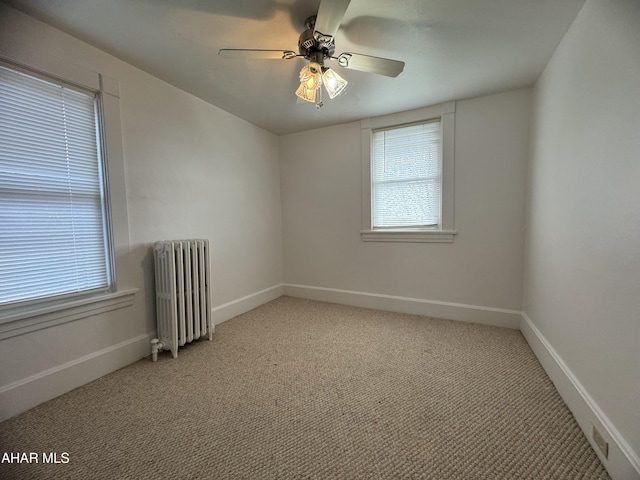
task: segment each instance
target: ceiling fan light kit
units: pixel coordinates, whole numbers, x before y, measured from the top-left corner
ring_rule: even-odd
[[[295,93],[299,99],[313,103],[319,108],[323,105],[321,87],[324,86],[331,100],[338,95],[344,90],[348,82],[334,71],[316,62],[311,62],[302,68],[299,76],[300,80],[300,84]]]
[[[335,46],[335,36],[351,0],[321,0],[317,16],[310,16],[305,22],[306,30],[299,35],[298,46],[299,55],[290,50],[221,49],[218,54],[227,58],[283,59],[304,58],[310,62],[299,71],[300,84],[295,93],[299,99],[316,104],[317,108],[322,107],[322,86],[323,84],[330,98],[333,99],[344,91],[348,82],[334,70],[325,66],[325,60],[337,60],[340,67],[392,77],[398,76],[404,70],[404,62],[400,61],[348,52],[343,53],[334,58]]]

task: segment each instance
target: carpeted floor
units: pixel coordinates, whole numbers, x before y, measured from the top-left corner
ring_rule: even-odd
[[[45,452],[68,453],[68,464],[0,464],[1,479],[360,479],[607,479],[608,475],[519,331],[282,297],[218,326],[213,342],[201,341],[180,350],[178,360],[162,353],[157,364],[145,359],[0,424],[2,452]]]

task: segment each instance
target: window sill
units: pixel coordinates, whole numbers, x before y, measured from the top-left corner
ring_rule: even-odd
[[[367,242],[394,242],[417,243],[452,243],[457,232],[450,230],[432,230],[434,231],[418,230],[413,231],[407,230],[402,231],[376,230],[365,230],[361,232],[361,240]]]
[[[3,316],[0,320],[0,340],[73,321],[114,310],[131,306],[134,302],[134,297],[139,289],[131,289],[118,292],[105,294],[97,296],[26,311],[22,310]]]

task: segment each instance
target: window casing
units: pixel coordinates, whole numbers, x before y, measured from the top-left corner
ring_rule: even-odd
[[[110,237],[112,252],[126,253],[130,250],[129,230],[126,197],[125,171],[120,106],[120,88],[117,80],[101,73],[50,55],[38,48],[31,49],[24,45],[6,43],[0,49],[0,65],[74,88],[95,93],[99,100],[99,119],[101,123],[100,141],[103,164],[103,191],[105,204],[108,209],[107,228],[111,228]],[[127,287],[116,287],[116,265],[120,271],[123,267],[112,254],[110,258],[111,287],[109,291],[97,290],[81,294],[58,295],[37,300],[21,301],[0,306],[0,340],[6,339],[121,309],[130,307],[134,304],[137,288]],[[109,153],[107,163],[105,151]]]
[[[452,242],[455,234],[453,223],[454,124],[455,102],[385,116],[362,120],[362,193],[362,225],[361,236],[363,241],[406,242]]]

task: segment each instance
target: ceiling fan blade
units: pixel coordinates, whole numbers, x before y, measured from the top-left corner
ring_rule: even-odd
[[[392,77],[397,77],[403,71],[405,63],[401,61],[348,52],[340,54],[337,58],[339,65],[344,68],[377,74]]]
[[[351,0],[321,0],[315,22],[314,34],[315,36],[319,35],[329,37],[334,37],[342,21]]]
[[[218,53],[222,58],[239,59],[291,59],[297,56],[296,52],[289,50],[271,50],[249,49],[221,49]]]

